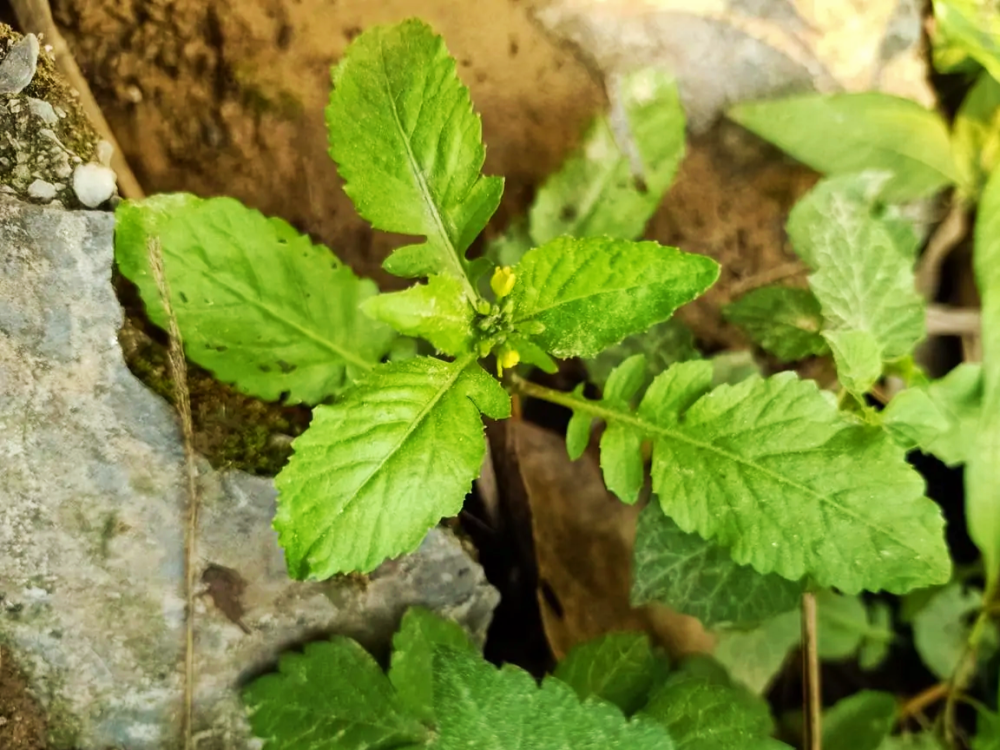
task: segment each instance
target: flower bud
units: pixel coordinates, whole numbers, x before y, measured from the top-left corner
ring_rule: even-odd
[[[499,267],[495,270],[491,280],[490,285],[495,295],[500,299],[510,294],[514,286],[516,279],[516,275],[510,267]]]

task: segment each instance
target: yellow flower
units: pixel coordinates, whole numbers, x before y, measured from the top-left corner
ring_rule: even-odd
[[[497,376],[502,378],[504,369],[510,369],[516,366],[520,361],[520,355],[516,350],[510,349],[502,349],[497,355],[496,361],[497,363]]]
[[[516,280],[516,275],[510,267],[498,267],[495,271],[491,279],[490,285],[497,298],[499,299],[509,295],[513,288]]]

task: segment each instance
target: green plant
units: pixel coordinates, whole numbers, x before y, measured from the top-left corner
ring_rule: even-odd
[[[485,456],[482,419],[510,415],[510,394],[546,400],[572,411],[566,447],[573,458],[583,454],[596,421],[605,424],[599,445],[605,483],[625,503],[638,501],[649,465],[655,499],[642,513],[636,546],[635,601],[665,601],[723,630],[720,661],[763,632],[778,662],[742,679],[761,689],[799,636],[797,608],[803,592],[817,592],[828,624],[824,653],[878,664],[893,637],[886,609],[858,600],[860,591],[906,592],[947,583],[952,575],[941,515],[905,454],[916,446],[957,462],[988,454],[986,405],[994,395],[991,361],[932,382],[916,367],[911,353],[924,336],[925,304],[913,285],[919,236],[895,201],[928,194],[957,179],[943,124],[914,104],[872,96],[796,100],[775,142],[833,175],[796,206],[787,226],[794,248],[813,271],[809,290],[770,289],[747,296],[727,313],[785,361],[832,352],[842,388],[830,393],[793,373],[728,375],[700,356],[671,314],[715,283],[719,267],[707,258],[636,239],[670,182],[683,150],[683,121],[674,87],[663,75],[644,70],[631,78],[627,103],[648,190],[639,190],[603,119],[592,127],[583,150],[544,186],[530,214],[474,260],[467,253],[500,202],[502,179],[484,176],[480,123],[441,40],[423,24],[413,21],[360,34],[333,72],[334,88],[327,114],[332,156],[359,213],[377,229],[421,236],[426,241],[398,249],[384,263],[390,273],[427,282],[384,294],[279,219],[268,219],[230,200],[174,195],[121,204],[115,252],[121,272],[137,284],[154,323],[166,322],[146,263],[146,243],[157,237],[188,357],[249,394],[315,405],[313,421],[278,478],[277,528],[291,576],[310,579],[374,567],[417,546],[432,525],[459,510]],[[511,669],[497,673],[462,651],[423,652],[419,707],[407,680],[388,692],[377,669],[357,647],[338,639],[288,659],[288,675],[258,682],[251,694],[258,730],[285,748],[296,746],[281,727],[298,708],[330,720],[317,724],[348,747],[459,746],[472,730],[518,714],[541,748],[573,741],[574,727],[540,719],[557,710],[607,743],[634,732],[635,742],[675,742],[716,690],[675,683],[662,702],[665,730],[628,722],[591,702],[583,712],[558,688],[536,689]],[[861,133],[872,113],[909,127],[921,150],[900,151],[898,134],[871,151],[882,161],[858,160],[850,150],[808,158],[821,139],[795,123],[818,112],[849,113]],[[584,357],[603,392],[598,400],[545,387],[529,380],[519,362],[554,372],[557,359]],[[341,686],[324,697],[277,687],[308,678],[331,684],[348,668],[365,687],[356,705]],[[976,532],[992,572],[1000,541],[990,529],[1000,513],[971,503],[986,519]],[[887,373],[907,385],[882,411],[871,406],[867,395]],[[987,228],[1000,217],[995,177],[984,190],[979,221]],[[387,719],[372,736],[348,721],[356,712]],[[426,695],[447,692],[454,715],[435,714]],[[437,355],[415,355],[409,338],[424,339]],[[768,732],[760,722],[753,731],[765,748]],[[982,244],[989,253],[996,233],[984,230]],[[749,106],[736,118],[753,128]]]

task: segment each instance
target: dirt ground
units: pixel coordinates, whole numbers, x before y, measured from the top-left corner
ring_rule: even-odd
[[[39,706],[26,692],[24,680],[14,664],[9,652],[4,648],[0,648],[0,748],[7,750],[44,750],[46,746],[46,722]]]

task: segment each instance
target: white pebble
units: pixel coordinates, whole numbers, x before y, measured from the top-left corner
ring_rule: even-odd
[[[29,196],[35,199],[49,201],[55,198],[57,190],[53,184],[36,178],[28,187],[27,191]]]
[[[73,172],[72,187],[79,201],[88,208],[95,208],[112,197],[114,193],[116,184],[116,174],[109,168],[99,164],[90,163],[77,166]]]

